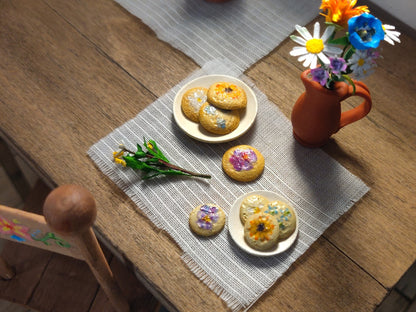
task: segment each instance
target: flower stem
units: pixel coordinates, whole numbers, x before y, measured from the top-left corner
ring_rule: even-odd
[[[175,165],[167,162],[163,160],[159,159],[158,158],[158,162],[163,165],[171,169],[183,172],[196,177],[206,178],[208,179],[212,177],[209,175],[197,173],[190,171]],[[147,154],[146,153],[146,157],[149,158],[155,158],[153,155]]]
[[[188,174],[192,176],[197,177],[209,179],[211,178],[211,175],[202,174],[190,171],[170,163],[163,160],[152,155],[148,153],[147,152],[145,156],[150,159],[154,159],[155,158],[157,159],[159,164],[169,168],[175,170]],[[128,153],[134,155],[136,154],[124,147],[123,150]]]

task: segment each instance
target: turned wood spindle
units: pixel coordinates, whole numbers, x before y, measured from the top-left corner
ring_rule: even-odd
[[[75,240],[88,265],[108,297],[114,306],[119,311],[129,311],[129,306],[120,289],[116,283],[112,273],[97,240],[92,228],[97,213],[95,201],[91,193],[83,187],[76,185],[64,185],[55,189],[49,194],[44,203],[43,212],[46,221],[50,228],[65,237],[69,237]]]

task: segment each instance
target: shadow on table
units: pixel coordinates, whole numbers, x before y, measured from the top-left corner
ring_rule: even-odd
[[[341,199],[344,201],[352,200],[360,186],[361,181],[357,180],[353,173],[348,174],[348,169],[337,161],[340,160],[346,164],[350,164],[359,172],[364,173],[368,180],[369,170],[362,162],[351,154],[346,153],[337,143],[333,138],[321,149],[304,147],[294,140],[293,147],[293,155],[295,162],[295,169],[302,180],[300,182],[304,188],[304,193],[307,198],[312,201],[314,205],[324,211],[333,208]]]

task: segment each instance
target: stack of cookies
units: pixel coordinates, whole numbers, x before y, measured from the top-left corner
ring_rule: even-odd
[[[199,122],[204,129],[211,133],[224,135],[231,132],[237,128],[240,122],[240,110],[246,108],[247,104],[247,97],[245,91],[240,87],[232,83],[226,82],[219,82],[212,84],[209,88],[201,87],[195,87],[190,89],[185,92],[182,98],[181,105],[182,110],[186,117],[195,122]]]
[[[244,198],[240,207],[240,219],[244,227],[244,237],[246,242],[251,248],[262,251],[266,251],[274,248],[277,246],[278,242],[286,239],[294,233],[296,226],[296,215],[292,207],[286,203],[280,200],[270,201],[262,195],[253,194]]]

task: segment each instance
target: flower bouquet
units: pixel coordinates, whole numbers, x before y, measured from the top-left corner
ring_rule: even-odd
[[[376,60],[382,56],[376,50],[382,40],[394,45],[399,39],[400,33],[396,31],[394,26],[383,25],[381,21],[369,13],[368,6],[356,6],[356,0],[322,0],[320,8],[326,19],[326,28],[320,37],[320,23],[316,21],[312,35],[305,27],[296,25],[296,29],[301,36],[292,35],[291,39],[301,46],[296,46],[290,51],[290,55],[298,57],[303,66],[309,68],[300,75],[306,90],[297,100],[292,110],[291,119],[294,135],[298,142],[307,147],[320,147],[328,141],[331,135],[337,132],[343,127],[361,119],[371,111],[372,101],[368,87],[361,80],[373,72],[376,65]],[[341,111],[341,102],[352,96],[358,96],[364,100],[361,104],[347,111]]]
[[[312,35],[305,27],[296,24],[296,30],[301,36],[292,35],[291,39],[301,46],[294,47],[289,54],[297,57],[304,67],[309,67],[312,79],[328,89],[332,89],[335,81],[344,81],[355,87],[352,79],[361,80],[372,73],[376,65],[376,60],[382,56],[376,51],[382,39],[393,45],[399,40],[400,33],[396,31],[394,26],[382,24],[380,20],[370,14],[367,5],[355,7],[357,0],[323,0],[320,7],[321,15],[325,16],[327,26],[322,36],[320,36],[320,23],[316,21]],[[336,36],[337,32],[342,32],[341,36]]]

